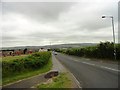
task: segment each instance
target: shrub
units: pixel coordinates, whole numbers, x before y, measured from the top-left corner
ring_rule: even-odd
[[[26,57],[25,58],[12,60],[8,62],[9,61],[3,61],[2,64],[2,69],[3,77],[5,77],[11,74],[12,76],[14,73],[18,73],[23,72],[27,70],[32,70],[40,68],[47,64],[51,56],[51,53],[49,52],[36,52],[38,53],[34,53]]]
[[[109,59],[114,59],[114,53],[113,55],[114,51],[114,44],[111,42],[103,42],[105,43],[101,42],[99,42],[101,43],[95,46],[86,47],[82,48],[72,48],[64,50],[64,52],[61,50],[57,49],[57,51],[68,54],[69,55],[83,56],[88,57],[96,58]],[[120,44],[116,44],[116,54],[117,58],[116,56],[117,60],[120,60],[120,56],[119,58],[120,54]]]

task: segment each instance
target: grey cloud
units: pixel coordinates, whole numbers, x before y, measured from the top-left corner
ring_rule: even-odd
[[[5,3],[4,1],[3,6],[3,15],[9,16],[10,13],[20,14],[27,16],[22,19],[28,20],[27,24],[26,25],[22,24],[22,27],[26,26],[24,27],[26,28],[20,28],[20,27],[19,23],[15,23],[8,25],[5,26],[7,27],[3,27],[4,32],[3,37],[3,42],[6,46],[9,45],[14,45],[12,46],[19,45],[39,45],[48,44],[51,42],[57,43],[58,42],[98,42],[102,40],[112,40],[110,35],[109,32],[111,33],[111,32],[108,27],[111,27],[111,20],[104,20],[100,17],[105,14],[107,15],[111,15],[115,16],[115,23],[117,23],[117,11],[115,7],[111,5],[108,7],[104,7],[104,5],[102,9],[100,6],[100,9],[94,8],[92,8],[96,10],[89,9],[92,6],[87,6],[86,3],[80,3],[79,2],[78,7],[73,7],[76,6],[76,3],[60,2],[61,3],[51,2],[27,3],[16,3],[10,2]],[[11,22],[9,18],[11,18],[11,15],[8,19],[8,24]],[[87,10],[84,14],[84,10],[88,7],[88,12]],[[103,35],[105,33],[108,35]],[[21,23],[20,24],[23,22],[20,20]],[[19,14],[18,17],[16,18],[19,18]],[[102,6],[102,5],[103,4],[99,5]],[[33,23],[33,28],[32,26]],[[42,26],[43,24],[43,28]],[[20,31],[21,29],[21,33]]]
[[[29,38],[30,36],[30,38],[34,38],[38,39],[36,38],[43,40],[41,39],[46,39],[44,38],[49,39],[57,39],[57,40],[61,38],[63,38],[68,34],[56,33],[49,33],[51,32],[46,33],[36,32],[37,33],[33,33],[26,36]]]
[[[73,42],[71,41],[76,42],[98,42],[99,43],[101,41],[108,41],[113,39],[109,36],[89,36],[85,35],[81,36],[77,35],[73,35],[68,37],[67,36],[64,40],[69,41]]]
[[[74,28],[74,30],[78,30],[79,32],[79,30],[83,30],[87,31],[85,30],[92,32],[99,31],[97,30],[105,28],[110,27],[110,25],[111,23],[100,22],[97,20],[96,22],[95,19],[93,23],[91,23],[92,21],[83,22],[81,25],[81,23],[77,23],[78,25],[78,27],[76,28]]]
[[[16,37],[8,36],[2,36],[2,40],[5,41],[13,40],[18,39]]]
[[[118,19],[117,15],[118,17],[117,13],[118,15],[117,7],[116,5],[116,8],[110,7],[111,8],[107,8],[101,11],[101,10],[96,11],[91,13],[91,14],[86,15],[86,16],[85,20],[82,21],[82,25],[81,23],[79,23],[80,27],[81,28],[93,31],[101,29],[106,28],[111,26],[111,19],[107,19],[106,17],[106,19],[102,19],[102,15],[110,15],[114,16],[114,23],[117,24],[118,20]],[[88,16],[91,15],[90,17]]]
[[[17,3],[13,2],[11,2],[7,3],[9,2],[5,3],[5,1],[2,6],[3,6],[3,14],[10,13],[18,13],[26,15],[26,16],[31,18],[34,19],[44,22],[42,21],[50,21],[58,18],[60,13],[65,12],[67,12],[69,9],[74,3],[73,2],[69,3],[71,2],[31,2],[33,3],[29,2],[15,2]]]

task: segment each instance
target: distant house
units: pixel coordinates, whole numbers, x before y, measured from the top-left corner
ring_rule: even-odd
[[[10,56],[14,54],[14,50],[2,50],[1,53],[2,56]]]
[[[18,50],[10,49],[12,50],[7,49],[9,50],[1,50],[2,56],[5,56],[3,57],[8,56],[14,56],[23,54],[23,50],[19,49]]]
[[[44,51],[48,51],[48,49],[40,48],[39,51],[40,52]]]
[[[31,54],[33,53],[33,50],[28,50],[28,53]]]

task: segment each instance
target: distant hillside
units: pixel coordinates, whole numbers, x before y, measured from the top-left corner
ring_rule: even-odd
[[[66,48],[79,47],[93,46],[97,45],[97,43],[73,43],[71,44],[61,44],[53,45],[39,46],[26,46],[12,47],[4,47],[1,49],[26,49],[24,48],[30,49],[34,49],[47,48],[53,48],[51,49],[56,48]]]
[[[72,44],[63,44],[57,45],[53,45],[52,48],[69,48],[76,47],[80,47],[93,46],[98,45],[94,43],[74,43]]]

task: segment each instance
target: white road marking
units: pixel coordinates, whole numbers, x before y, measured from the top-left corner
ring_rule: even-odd
[[[107,69],[118,72],[120,72],[120,70],[115,69],[103,66],[96,65],[91,63],[85,62],[80,62],[82,63],[90,65],[99,67]],[[75,60],[73,60],[79,62],[81,61]]]
[[[83,63],[94,66],[95,64],[85,62],[81,62]]]
[[[80,90],[82,90],[82,89],[81,85],[80,87],[81,84],[80,83],[73,74],[72,74],[65,66],[66,70],[68,70],[68,71],[72,76],[76,82],[77,86],[80,88],[81,88]],[[76,60],[74,60],[78,62],[80,61]],[[59,61],[59,60],[58,59],[58,61]]]
[[[84,59],[88,61],[91,59]]]
[[[101,68],[105,68],[110,70],[120,72],[120,70],[115,69],[103,66],[100,66]]]
[[[79,62],[81,61],[75,60],[73,61]]]
[[[79,88],[82,88],[80,85],[79,81],[77,80],[75,76],[71,73],[71,74],[74,78],[76,81]]]

